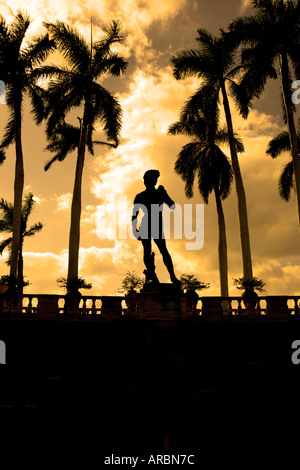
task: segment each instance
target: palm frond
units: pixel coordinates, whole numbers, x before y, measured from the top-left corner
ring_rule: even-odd
[[[185,129],[183,124],[181,121],[177,121],[169,126],[168,129],[167,133],[169,134],[176,135],[185,133]]]
[[[2,216],[0,220],[1,222],[1,227],[0,231],[5,232],[10,232],[12,227],[13,221],[13,205],[7,201],[2,198],[0,200],[0,209],[2,212]]]
[[[44,171],[48,171],[48,170],[52,165],[54,162],[59,161],[63,161],[67,154],[64,154],[60,153],[56,155],[51,159],[46,162],[44,166]]]
[[[79,106],[84,101],[84,90],[81,85],[79,77],[73,77],[57,84],[53,83],[50,84],[47,91],[48,97],[46,107],[46,114],[48,117],[46,125],[46,133],[49,138],[63,122],[68,111],[75,107]]]
[[[280,94],[283,117],[285,124],[287,124],[287,107],[291,107],[291,108],[295,114],[296,110],[296,106],[293,102],[292,99],[292,85],[293,81],[289,67],[288,67],[287,71],[286,84],[285,84],[289,91],[287,93],[286,89],[284,90],[282,85],[281,88],[281,94]]]
[[[246,67],[238,86],[231,86],[231,90],[233,94],[234,98],[239,110],[243,117],[247,117],[248,109],[251,105],[251,103],[254,99],[259,98],[265,87],[268,78],[277,78],[276,70],[271,63],[268,67],[263,63],[257,61],[255,64],[250,65]]]
[[[24,200],[21,211],[21,217],[24,222],[25,220],[25,226],[26,224],[30,214],[32,213],[33,208],[35,204],[34,195],[31,191],[30,193],[26,194],[24,198]]]
[[[46,172],[55,161],[63,161],[69,153],[77,149],[79,145],[80,133],[80,128],[66,123],[64,123],[57,126],[54,132],[50,135],[48,144],[45,149],[51,152],[56,152],[56,155],[45,164],[44,169]]]
[[[209,195],[217,185],[217,177],[215,165],[216,161],[215,157],[214,148],[209,143],[203,147],[202,152],[198,154],[198,188],[199,192],[203,199],[206,204],[208,204]]]
[[[7,147],[14,142],[15,138],[15,121],[14,119],[10,119],[7,123],[5,127],[4,132],[3,138],[0,145],[2,149],[6,148]]]
[[[67,80],[70,81],[70,77],[72,77],[74,73],[71,69],[64,66],[58,66],[51,64],[53,65],[46,65],[40,66],[36,68],[31,72],[31,76],[33,80],[42,79],[52,79],[52,85],[56,83],[59,80],[63,82]]]
[[[0,165],[2,165],[6,158],[6,156],[5,152],[3,148],[0,148]]]
[[[188,76],[196,76],[200,78],[212,74],[216,67],[216,66],[212,58],[208,56],[203,56],[200,51],[191,49],[175,53],[171,58],[171,62],[173,65],[173,74],[174,78],[178,80],[184,78]]]
[[[259,15],[254,15],[256,16],[242,17],[238,18],[232,21],[229,26],[230,33],[233,34],[237,44],[247,43],[253,45],[256,43],[257,39],[261,37],[263,29],[264,23],[263,18]]]
[[[289,133],[285,131],[279,134],[271,140],[269,141],[268,146],[266,152],[269,155],[273,158],[275,158],[285,151],[290,151],[291,149]],[[298,140],[299,142],[299,137]]]
[[[111,143],[103,141],[101,141],[93,140],[92,142],[93,144],[97,144],[109,146],[113,148],[117,148],[117,145],[115,143]]]
[[[19,50],[24,39],[31,22],[30,18],[27,14],[22,12],[18,10],[12,22],[13,23],[10,23],[8,31],[9,31],[9,36],[11,41],[16,44]]]
[[[55,48],[55,41],[50,39],[48,34],[42,34],[31,39],[30,44],[26,48],[22,50],[21,57],[25,64],[31,69],[45,61],[51,51],[52,52]]]
[[[187,135],[195,135],[199,136],[206,132],[208,128],[207,123],[210,122],[210,129],[214,129],[218,126],[219,118],[219,89],[215,83],[204,83],[197,91],[197,92],[186,101],[183,106],[180,113],[181,132]]]
[[[204,28],[199,28],[197,29],[198,37],[196,37],[196,40],[199,44],[200,49],[202,54],[209,54],[211,53],[216,39],[214,35],[212,35],[209,31]]]
[[[92,67],[92,75],[94,79],[98,78],[101,74],[108,73],[112,74],[114,76],[118,76],[124,73],[127,67],[128,63],[123,57],[116,53],[110,53],[105,57],[99,53],[101,52],[98,50],[93,58]]]
[[[245,120],[248,117],[249,111],[252,105],[251,104],[251,95],[249,95],[247,87],[243,86],[242,85],[237,83],[230,79],[228,79],[229,83],[230,92],[233,97],[235,104],[239,112]]]
[[[11,244],[12,238],[13,237],[8,237],[8,238],[1,241],[0,244],[0,255],[2,256],[4,250]]]
[[[32,107],[31,112],[33,114],[35,123],[40,124],[46,116],[46,92],[40,87],[36,85],[32,85],[28,90],[28,94],[31,100]]]
[[[188,198],[193,197],[193,187],[197,169],[198,165],[197,156],[202,151],[201,145],[197,142],[191,142],[185,145],[184,145],[180,152],[176,161],[174,169],[177,174],[181,176],[181,177],[185,183],[185,193]]]
[[[234,176],[231,162],[229,160],[222,150],[217,146],[215,148],[216,161],[216,165],[215,170],[218,176],[217,180],[218,182],[218,194],[223,200],[227,198],[230,194],[233,180]]]
[[[122,124],[122,110],[120,105],[118,102],[110,92],[100,85],[96,83],[93,83],[93,94],[94,100],[92,112],[92,125],[98,118],[103,124],[103,130],[108,140],[114,141],[118,145]]]
[[[291,190],[293,188],[294,184],[294,177],[293,162],[291,161],[285,165],[278,182],[278,186],[279,194],[282,199],[289,202]]]
[[[101,51],[101,55],[110,50],[111,46],[115,43],[121,42],[123,38],[121,35],[122,26],[121,21],[117,20],[113,20],[110,24],[104,27],[103,31],[103,35],[101,39],[99,41],[95,42],[94,47],[96,51]]]
[[[23,236],[26,237],[34,236],[36,233],[41,231],[44,225],[40,222],[33,224],[29,229],[24,232]]]
[[[69,65],[74,69],[75,69],[79,72],[84,73],[89,69],[90,61],[90,50],[85,40],[76,29],[59,20],[54,23],[46,22],[43,23],[50,33],[60,51]]]
[[[227,146],[229,146],[229,136],[227,128],[227,126],[224,126],[224,127],[217,130],[216,135],[215,141],[219,144],[223,144]],[[238,153],[243,153],[245,150],[243,143],[236,131],[233,131],[234,140],[236,147]]]
[[[4,17],[2,16],[4,15],[0,15],[0,37],[2,41],[0,42],[7,42],[9,38],[8,26]]]

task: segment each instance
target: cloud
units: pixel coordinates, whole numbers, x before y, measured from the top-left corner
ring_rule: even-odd
[[[166,135],[167,129],[171,122],[177,119],[178,111],[181,102],[186,100],[195,81],[191,79],[185,83],[175,82],[172,76],[171,69],[151,71],[138,69],[133,76],[128,92],[119,95],[119,99],[124,113],[122,134],[123,140],[118,148],[94,159],[94,168],[96,176],[92,178],[92,192],[101,203],[95,208],[91,207],[92,216],[95,220],[97,234],[102,239],[106,237],[114,239],[118,233],[120,223],[122,227],[130,221],[130,208],[137,190],[143,190],[142,176],[146,170],[154,166],[163,167],[162,159],[159,153],[159,147],[163,141],[163,151],[167,162],[167,156],[172,148],[172,137]],[[125,204],[124,210],[119,210],[120,204]],[[126,197],[128,201],[122,202],[121,197]],[[117,231],[113,229],[117,226]]]
[[[59,196],[56,196],[57,206],[57,211],[62,211],[69,210],[71,207],[72,195],[71,193],[67,193]]]
[[[239,14],[245,14],[246,10],[251,6],[251,0],[241,0],[240,2],[239,9],[238,7]]]
[[[53,21],[57,19],[67,21],[74,26],[90,41],[90,28],[91,18],[93,19],[94,29],[94,39],[103,27],[115,19],[120,19],[123,26],[123,33],[125,36],[124,44],[122,47],[126,57],[134,54],[140,62],[145,60],[145,50],[149,49],[150,55],[151,42],[147,36],[147,29],[153,23],[158,21],[164,24],[170,19],[177,15],[186,6],[187,0],[147,0],[139,2],[135,0],[100,0],[96,3],[92,0],[54,0],[50,2],[47,0],[31,0],[26,6],[26,10],[34,20],[30,28],[30,32],[34,34],[40,30],[43,21]],[[2,13],[7,20],[11,20],[18,9],[24,10],[24,2],[21,0],[11,0],[8,2],[3,2],[2,9]]]
[[[95,159],[87,154],[83,183],[83,202],[80,259],[80,275],[94,284],[90,294],[99,295],[114,294],[122,278],[128,270],[143,273],[142,245],[134,239],[118,239],[119,232],[130,223],[130,207],[136,194],[144,189],[142,175],[148,168],[158,168],[161,173],[160,183],[164,185],[172,198],[181,204],[202,202],[196,187],[194,198],[189,200],[185,197],[183,181],[174,172],[174,164],[181,148],[188,140],[185,136],[167,136],[168,126],[178,119],[181,106],[200,84],[198,79],[174,80],[168,60],[178,40],[184,47],[195,46],[194,35],[187,39],[189,26],[179,30],[167,30],[170,20],[183,12],[185,24],[195,24],[198,3],[187,0],[146,1],[122,0],[115,1],[69,0],[32,0],[25,5],[33,20],[31,33],[39,32],[43,20],[64,20],[75,26],[90,41],[90,19],[93,18],[93,38],[97,38],[104,25],[117,17],[122,21],[124,40],[120,50],[129,60],[128,72],[122,80],[108,82],[107,89],[122,90],[117,95],[123,110],[123,124],[121,145],[113,150],[97,146]],[[296,293],[299,285],[299,234],[294,194],[288,204],[279,199],[277,183],[281,168],[290,156],[284,155],[274,160],[264,154],[268,141],[282,129],[279,118],[253,109],[246,122],[239,116],[231,102],[234,126],[244,141],[246,151],[239,158],[247,199],[254,274],[267,281],[268,294]],[[25,176],[35,188],[34,192],[41,203],[36,209],[35,220],[47,220],[43,231],[25,244],[25,272],[32,283],[25,291],[36,293],[63,293],[56,285],[56,279],[67,272],[67,252],[71,195],[74,173],[74,159],[69,159],[53,168],[46,178],[37,164],[45,145],[43,132],[28,124],[28,110],[24,109],[24,142]],[[219,295],[217,216],[214,197],[205,208],[204,231],[204,245],[201,250],[189,251],[185,250],[185,240],[167,240],[178,276],[183,273],[196,274],[200,280],[212,283],[204,295]],[[230,292],[235,295],[240,293],[231,286],[233,277],[241,277],[242,269],[235,188],[233,184],[231,195],[224,203],[227,232]],[[2,190],[10,185],[8,200],[12,200],[14,149],[10,148],[2,175]],[[24,3],[20,0],[1,3],[3,15],[10,19],[18,7],[23,9]],[[169,282],[169,277],[155,246],[157,273],[162,282]],[[116,236],[107,222],[116,216]],[[240,2],[242,15],[251,2],[244,0]],[[0,261],[2,272],[8,272],[4,256]],[[120,197],[126,197],[125,205],[119,210]],[[157,41],[152,31],[159,31],[160,36]],[[215,26],[220,19],[220,11],[216,16]],[[40,146],[35,145],[39,131]],[[187,9],[194,4],[194,13]],[[32,147],[32,135],[36,137]]]

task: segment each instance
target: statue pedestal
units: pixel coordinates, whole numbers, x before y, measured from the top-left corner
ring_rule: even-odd
[[[175,319],[181,317],[184,312],[182,310],[182,299],[183,293],[180,287],[177,287],[170,283],[161,283],[158,285],[152,286],[146,284],[137,297],[137,316],[148,319]]]

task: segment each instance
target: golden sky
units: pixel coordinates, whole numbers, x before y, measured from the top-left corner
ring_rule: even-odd
[[[171,55],[176,51],[197,46],[195,39],[199,27],[205,28],[216,34],[238,15],[251,13],[248,0],[147,0],[143,1],[127,0],[26,0],[0,0],[0,11],[9,22],[18,8],[26,9],[34,21],[31,26],[32,34],[42,30],[42,21],[59,19],[69,22],[90,40],[90,20],[93,19],[93,35],[96,40],[102,27],[113,19],[121,19],[124,39],[120,50],[130,63],[123,78],[106,79],[103,83],[120,101],[123,111],[122,139],[118,149],[108,149],[101,146],[96,147],[95,156],[87,155],[84,173],[80,261],[80,275],[93,284],[91,295],[114,295],[124,275],[133,270],[142,275],[143,269],[141,245],[134,239],[116,240],[107,224],[119,203],[119,197],[127,197],[128,209],[136,193],[144,189],[142,177],[146,169],[155,168],[162,174],[158,183],[164,185],[172,199],[181,204],[202,204],[196,189],[193,200],[187,200],[184,194],[184,183],[174,172],[174,163],[181,148],[188,140],[184,137],[167,135],[168,126],[178,119],[180,109],[186,99],[196,90],[198,81],[193,78],[177,81],[172,76]],[[239,157],[247,198],[254,275],[266,281],[266,294],[299,294],[298,286],[300,279],[299,232],[294,194],[288,203],[281,200],[277,188],[278,177],[283,166],[290,158],[287,154],[273,160],[265,154],[268,141],[284,128],[281,112],[279,82],[268,83],[263,98],[255,103],[247,121],[243,120],[232,107],[234,126],[243,139],[246,151]],[[66,274],[71,194],[73,189],[76,155],[71,153],[63,163],[56,162],[46,174],[42,168],[49,155],[44,149],[46,145],[43,126],[37,127],[33,122],[29,104],[24,109],[23,140],[25,167],[25,193],[32,190],[38,203],[30,221],[45,223],[43,231],[24,243],[24,272],[32,284],[26,289],[26,293],[61,293],[55,279]],[[215,202],[212,196],[204,210],[204,244],[201,250],[186,250],[186,240],[168,240],[168,244],[178,277],[183,273],[195,274],[200,280],[212,284],[204,295],[219,295],[218,253],[218,232]],[[238,291],[232,287],[232,278],[242,276],[242,268],[234,185],[231,194],[224,204],[228,243],[230,293],[235,296]],[[0,168],[0,197],[13,201],[14,147],[7,151],[7,159]],[[156,258],[158,276],[162,282],[169,282],[168,276],[159,253]],[[5,105],[0,105],[0,133],[8,117]],[[128,222],[126,211],[118,211],[122,227]],[[4,255],[0,261],[0,274],[8,273]],[[81,115],[79,109],[72,112],[69,122],[76,122],[76,117]],[[101,138],[101,127],[94,137]]]

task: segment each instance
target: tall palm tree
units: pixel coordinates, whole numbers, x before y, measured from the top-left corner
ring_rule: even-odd
[[[218,144],[228,144],[229,140],[227,131],[223,129],[218,129],[218,112],[217,107],[214,112],[207,110],[205,119],[198,111],[193,117],[190,114],[186,120],[187,103],[181,114],[181,119],[169,127],[168,133],[173,134],[184,134],[192,137],[192,141],[185,145],[180,152],[177,160],[175,164],[175,172],[180,175],[185,182],[185,193],[188,198],[193,197],[193,189],[195,178],[197,177],[199,193],[207,205],[210,193],[214,192],[216,203],[218,217],[219,239],[218,249],[221,296],[228,296],[228,271],[227,246],[225,220],[222,201],[227,198],[230,192],[233,178],[233,172],[232,167],[228,159]],[[235,137],[235,141],[238,151],[243,151],[244,149],[240,140]]]
[[[21,224],[19,250],[18,265],[17,274],[19,293],[22,293],[24,277],[23,274],[23,249],[24,239],[27,237],[31,237],[42,230],[43,226],[41,222],[36,223],[28,227],[28,220],[34,209],[35,202],[33,193],[30,193],[25,196],[21,211]],[[13,205],[2,198],[0,201],[0,211],[2,212],[0,220],[0,233],[13,233],[13,223],[14,209]],[[7,263],[10,267],[12,259],[12,243],[13,237],[9,236],[0,242],[0,254],[3,254],[4,249],[8,249],[9,253]]]
[[[243,43],[248,45],[242,50],[242,62],[246,70],[241,83],[248,96],[249,101],[260,96],[263,91],[268,78],[280,78],[282,99],[283,117],[288,127],[293,166],[299,224],[300,226],[300,165],[297,134],[294,118],[295,106],[292,100],[292,80],[300,78],[300,0],[252,0],[252,5],[258,11],[254,16],[239,18],[233,22],[230,27],[237,44]]]
[[[244,277],[251,279],[253,276],[247,210],[246,197],[239,162],[230,107],[229,103],[227,85],[234,97],[237,105],[242,114],[246,112],[244,98],[241,87],[233,79],[240,71],[241,67],[235,65],[235,56],[236,46],[230,34],[222,31],[220,37],[216,37],[204,29],[197,29],[199,49],[192,49],[179,52],[174,54],[171,60],[174,66],[173,74],[176,79],[182,79],[188,76],[195,76],[202,79],[199,88],[191,98],[186,108],[187,115],[198,109],[209,109],[212,105],[213,109],[216,103],[222,102],[226,120],[232,166],[234,174],[238,205],[238,213]]]
[[[15,163],[13,232],[12,236],[10,276],[16,279],[20,244],[21,216],[24,180],[24,166],[22,146],[22,107],[26,96],[30,97],[35,121],[40,124],[41,96],[35,78],[40,65],[54,48],[54,43],[47,34],[35,37],[28,42],[27,34],[31,21],[25,13],[18,11],[12,22],[8,26],[4,18],[0,14],[0,79],[6,84],[6,104],[9,110],[9,117],[3,138],[0,144],[0,164],[5,158],[5,150],[11,143],[15,144],[16,161]]]
[[[289,201],[290,197],[291,190],[295,185],[295,180],[293,164],[293,159],[284,166],[278,182],[278,188],[280,196],[284,201]],[[282,153],[287,151],[291,153],[291,143],[289,133],[288,131],[283,131],[269,141],[266,153],[273,158],[277,157]],[[299,117],[297,128],[298,148],[300,151],[300,119]]]
[[[55,132],[48,137],[49,142],[46,149],[56,155],[48,161],[44,166],[44,170],[47,172],[55,161],[64,161],[64,160],[68,154],[78,150],[80,142],[80,138],[81,128],[72,125],[65,122],[56,126]],[[92,136],[90,133],[87,139],[87,146],[90,153],[94,156],[94,144],[99,144],[106,145],[110,147],[116,148],[116,145],[108,142],[91,140]],[[91,288],[92,284],[88,283],[82,278],[78,277],[77,282],[76,283],[72,283],[74,290],[71,289],[71,293],[75,292],[75,286],[77,286],[77,289],[82,288]],[[60,286],[66,288],[69,293],[70,291],[70,284],[66,278],[62,277],[56,280]],[[74,193],[73,198],[74,200]]]
[[[108,140],[114,145],[118,146],[121,127],[121,106],[110,92],[98,83],[99,78],[108,74],[118,76],[126,71],[127,63],[122,56],[112,50],[112,46],[121,41],[120,24],[114,20],[105,30],[103,37],[98,41],[90,45],[85,40],[77,31],[60,21],[54,23],[44,23],[66,61],[66,66],[61,67],[51,66],[45,66],[43,71],[45,77],[52,78],[45,94],[47,102],[45,113],[47,120],[46,131],[51,144],[51,135],[61,130],[59,126],[63,125],[66,114],[72,109],[82,105],[84,113],[80,119],[79,139],[73,148],[78,147],[76,168],[71,211],[71,221],[69,243],[68,275],[67,279],[69,292],[77,292],[80,237],[81,197],[82,179],[86,147],[92,152],[91,144],[94,125],[97,121],[103,124],[103,130]],[[70,127],[64,130],[74,134],[75,130]],[[64,158],[57,156],[53,159],[59,160]],[[60,155],[67,155],[65,151]]]

